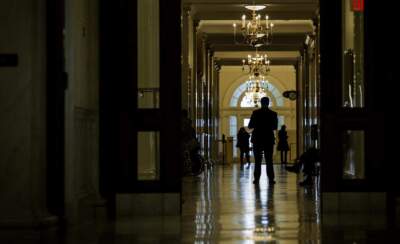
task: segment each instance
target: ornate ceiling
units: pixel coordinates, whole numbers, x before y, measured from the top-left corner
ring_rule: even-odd
[[[243,57],[247,56],[248,52],[255,50],[249,46],[235,44],[233,40],[233,29],[232,24],[235,22],[239,24],[243,14],[247,11],[243,6],[254,3],[261,4],[268,6],[263,10],[259,11],[262,15],[268,14],[274,26],[274,32],[272,45],[260,48],[259,51],[263,52],[267,52],[271,60],[271,65],[295,65],[302,49],[307,35],[313,33],[314,29],[313,22],[318,15],[318,0],[270,0],[266,1],[232,0],[184,0],[183,5],[185,10],[190,12],[191,16],[199,22],[199,31],[206,35],[208,44],[215,53],[215,57],[219,58],[222,65],[241,65]]]

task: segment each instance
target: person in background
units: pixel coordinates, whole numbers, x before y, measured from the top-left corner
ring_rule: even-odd
[[[237,142],[236,147],[238,147],[240,151],[240,166],[242,170],[244,166],[244,157],[246,157],[246,162],[248,163],[247,168],[251,167],[250,166],[249,144],[250,135],[249,134],[245,129],[244,127],[241,127],[238,132],[237,135]]]
[[[295,164],[291,166],[287,166],[285,167],[287,171],[295,173],[299,173],[302,169],[304,177],[303,181],[298,184],[301,186],[308,186],[313,185],[313,181],[312,176],[315,176],[319,174],[318,170],[317,163],[320,162],[320,150],[314,147],[311,147],[306,150],[299,158],[300,159],[295,160]]]
[[[278,133],[278,140],[277,150],[280,151],[281,158],[281,162],[282,164],[286,164],[287,162],[287,152],[289,151],[288,138],[287,134],[286,127],[285,125],[282,125],[281,128]]]

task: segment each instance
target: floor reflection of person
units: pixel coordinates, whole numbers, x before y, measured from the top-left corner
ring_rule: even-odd
[[[261,233],[267,233],[262,237],[265,237],[265,241],[269,240],[268,238],[275,232],[276,226],[275,218],[276,216],[276,212],[274,208],[274,187],[268,187],[267,191],[261,191],[261,187],[257,184],[254,189],[255,197],[255,209],[258,214],[254,214],[254,224],[256,228],[255,232],[258,234]]]

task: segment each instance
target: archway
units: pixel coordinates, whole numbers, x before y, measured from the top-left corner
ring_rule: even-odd
[[[236,76],[233,78],[231,74],[230,80],[224,78],[224,72],[221,76],[221,82],[228,84],[221,89],[220,96],[222,99],[220,110],[221,121],[220,122],[220,130],[221,134],[233,137],[234,141],[233,149],[234,159],[238,154],[236,147],[234,146],[236,141],[236,134],[239,128],[247,125],[252,113],[255,108],[251,103],[246,103],[246,97],[245,96],[247,75],[242,73],[240,69],[235,69],[232,67],[227,67],[227,72],[235,72]],[[296,129],[296,103],[283,97],[282,93],[286,90],[295,89],[296,82],[294,69],[291,66],[273,70],[266,78],[269,82],[266,94],[271,100],[271,104],[270,108],[278,113],[278,127],[284,124],[288,127],[289,142],[292,149],[288,158],[293,160],[296,156],[296,146],[297,142]],[[286,79],[290,71],[294,74],[284,81],[283,82],[282,75],[283,71]],[[280,162],[277,152],[275,154],[275,162]]]

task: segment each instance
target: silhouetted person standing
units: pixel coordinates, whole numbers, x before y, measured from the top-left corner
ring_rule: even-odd
[[[251,141],[253,144],[253,149],[255,160],[254,180],[253,183],[258,185],[261,174],[261,164],[263,152],[266,162],[267,174],[270,185],[275,183],[274,179],[273,158],[273,147],[275,143],[275,139],[274,132],[277,128],[277,113],[273,111],[268,108],[269,102],[269,98],[263,97],[261,100],[261,108],[254,111],[253,112],[249,123],[248,128],[253,129]]]
[[[286,127],[285,125],[282,125],[281,128],[278,133],[278,139],[279,139],[278,143],[277,150],[280,151],[281,158],[281,162],[282,164],[286,164],[287,162],[287,152],[289,151],[288,138],[287,134]]]
[[[241,127],[238,132],[237,137],[237,142],[236,147],[238,147],[240,151],[240,165],[242,169],[244,165],[244,157],[246,157],[246,161],[248,164],[248,168],[250,165],[249,144],[250,135],[249,134],[245,129],[244,127]]]

